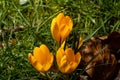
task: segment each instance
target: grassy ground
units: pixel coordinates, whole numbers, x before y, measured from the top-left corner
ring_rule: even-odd
[[[32,67],[27,57],[28,53],[32,52],[32,51],[34,47],[44,43],[45,44],[53,51],[54,47],[50,47],[50,45],[54,45],[50,30],[51,21],[58,13],[62,12],[66,15],[68,15],[72,18],[74,25],[74,29],[80,32],[80,35],[84,37],[90,37],[92,36],[97,37],[106,35],[115,30],[119,30],[120,28],[120,1],[118,0],[73,0],[34,0],[29,0],[25,3],[24,4],[20,4],[19,0],[0,0],[0,80],[34,80],[43,79],[39,73]]]

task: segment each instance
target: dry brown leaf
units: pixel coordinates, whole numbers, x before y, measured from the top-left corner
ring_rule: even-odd
[[[99,39],[104,40],[101,42],[105,42],[104,43],[109,45],[109,48],[114,49],[112,50],[118,51],[120,48],[120,42],[119,44],[120,40],[120,31],[115,31],[111,33],[107,36],[99,37]]]
[[[102,40],[93,38],[91,38],[90,41],[85,44],[85,48],[82,50],[82,54],[85,64],[87,64],[93,57],[97,55],[97,57],[96,57],[87,65],[86,70],[86,71],[88,74],[92,79],[93,80],[109,80],[112,76],[115,71],[116,67],[117,60],[116,59],[114,55],[115,54],[110,53],[110,49],[107,47],[101,52],[103,53],[99,53],[99,51],[101,51],[105,46],[109,46],[107,45],[102,43]]]
[[[115,55],[117,60],[119,60],[120,58],[120,31],[115,31],[111,33],[107,36],[107,38],[102,39],[100,38],[104,44],[107,44],[111,52]]]

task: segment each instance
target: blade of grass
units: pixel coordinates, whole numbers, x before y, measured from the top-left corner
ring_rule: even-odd
[[[29,22],[27,20],[22,14],[20,10],[21,9],[18,9],[16,5],[15,5],[13,1],[12,2],[12,3],[14,7],[17,11],[19,14],[23,19],[28,26],[31,26]]]
[[[84,40],[83,41],[83,42],[87,42],[96,32],[102,28],[102,26],[98,28],[91,34]]]

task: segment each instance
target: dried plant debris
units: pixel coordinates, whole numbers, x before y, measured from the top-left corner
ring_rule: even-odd
[[[108,45],[111,52],[115,55],[117,60],[120,59],[120,31],[115,31],[111,33],[107,36],[107,38],[102,40],[103,43]]]
[[[115,79],[116,80],[120,80],[120,69],[117,76]]]
[[[120,47],[119,43],[120,39],[120,33],[116,31],[111,33],[107,36],[96,38],[92,38],[86,43],[84,48],[83,48],[81,52],[82,52],[83,59],[84,63],[82,64],[87,65],[85,71],[86,69],[86,73],[93,79],[91,80],[114,80],[118,73],[119,69],[120,70],[119,66],[120,68],[120,63],[118,63],[118,61],[120,58],[120,56],[117,55],[120,55],[120,51],[119,53]]]
[[[26,28],[23,26],[15,26],[14,28],[12,27],[8,28],[0,29],[0,48],[4,47],[6,45],[10,46],[8,47],[15,45],[16,44],[15,33],[15,32],[22,31]],[[11,33],[12,32],[11,38],[13,38],[9,40],[8,43],[8,44],[4,41],[3,36],[3,35],[7,37],[11,37],[7,35],[10,35]]]

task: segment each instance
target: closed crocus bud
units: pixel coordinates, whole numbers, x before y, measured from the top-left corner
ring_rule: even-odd
[[[71,48],[67,48],[64,52],[64,49],[63,48],[59,48],[57,52],[56,57],[57,64],[59,69],[62,73],[67,74],[71,73],[76,69],[79,64],[81,60],[81,56],[79,52],[78,51],[75,55],[74,52]]]
[[[30,62],[33,66],[34,68],[40,72],[45,72],[49,70],[53,63],[54,57],[52,53],[50,53],[50,52],[46,45],[43,44],[39,47],[35,47],[33,52],[33,56],[30,52],[28,55],[28,58]]]
[[[57,17],[52,20],[51,27],[51,32],[54,39],[56,41],[60,44],[64,43],[63,42],[70,33],[72,29],[73,25],[73,23],[70,17],[68,16],[64,16],[64,14],[63,13],[59,13]]]

